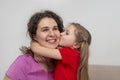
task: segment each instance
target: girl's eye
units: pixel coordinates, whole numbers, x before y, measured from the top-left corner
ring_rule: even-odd
[[[66,31],[66,35],[69,35],[68,31],[67,33]]]

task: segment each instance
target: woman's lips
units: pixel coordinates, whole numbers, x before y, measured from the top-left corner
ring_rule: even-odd
[[[48,39],[47,42],[51,44],[52,44],[56,43],[56,39]]]

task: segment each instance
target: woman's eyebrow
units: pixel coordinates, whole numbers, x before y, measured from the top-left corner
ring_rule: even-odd
[[[47,26],[43,26],[45,27],[41,27],[41,29],[45,29],[49,27]]]

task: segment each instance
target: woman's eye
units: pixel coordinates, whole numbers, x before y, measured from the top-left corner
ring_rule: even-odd
[[[47,31],[49,29],[42,29],[43,32]]]
[[[58,30],[58,27],[55,27],[54,30]]]

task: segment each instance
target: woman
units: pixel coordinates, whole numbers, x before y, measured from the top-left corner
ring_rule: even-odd
[[[55,60],[47,58],[40,56],[37,55],[32,52],[31,49],[27,48],[28,47],[24,47],[20,49],[24,52],[24,55],[19,56],[13,63],[10,67],[6,73],[4,80],[53,80],[53,71],[55,64]],[[60,16],[59,16],[55,13],[51,11],[47,10],[46,11],[35,13],[30,19],[28,23],[28,32],[31,39],[32,40],[36,41],[41,45],[45,47],[52,48],[56,48],[58,45],[60,34],[63,30],[63,22]]]

